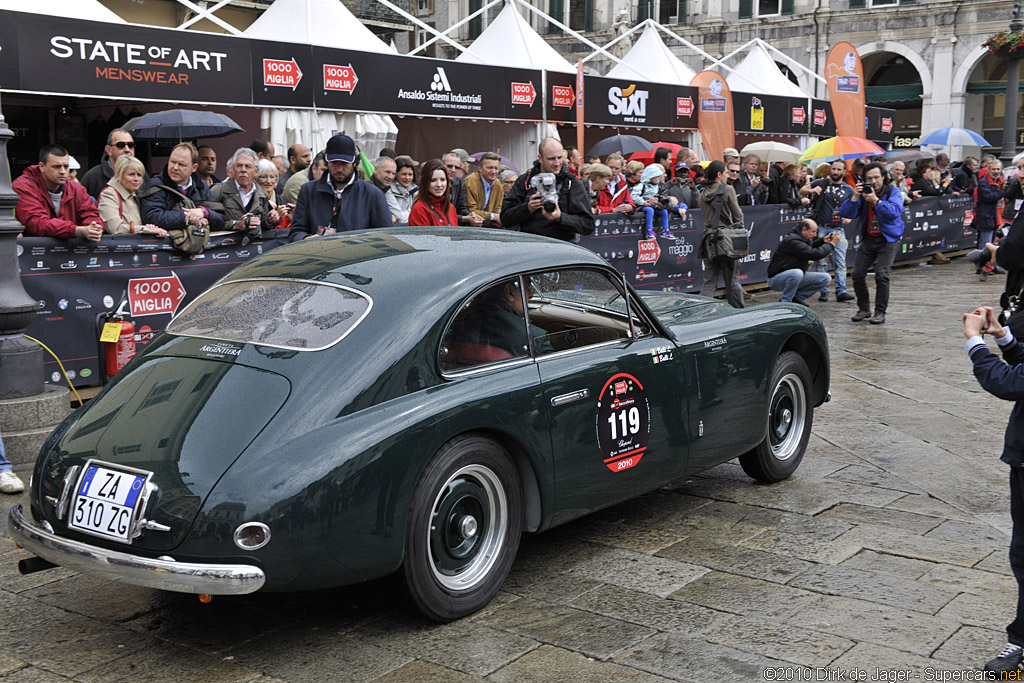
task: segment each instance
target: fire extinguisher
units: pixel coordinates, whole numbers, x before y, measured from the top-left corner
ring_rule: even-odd
[[[136,352],[135,339],[135,325],[130,321],[124,320],[123,308],[124,302],[115,313],[109,313],[102,317],[106,323],[120,323],[120,332],[116,341],[106,341],[102,342],[104,358],[105,372],[108,378],[117,374],[134,356]]]

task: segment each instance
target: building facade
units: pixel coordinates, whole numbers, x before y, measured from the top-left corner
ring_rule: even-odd
[[[716,58],[722,58],[754,37],[761,38],[817,74],[821,74],[831,44],[845,39],[857,47],[864,63],[868,104],[896,109],[896,146],[908,147],[923,133],[940,127],[959,126],[978,131],[998,147],[1003,126],[1007,62],[989,54],[981,45],[990,35],[1008,28],[1014,4],[1012,0],[640,0],[532,0],[532,4],[600,46],[613,39],[616,20],[631,25],[650,17]],[[451,26],[485,4],[482,0],[415,0],[422,19],[436,26]],[[529,22],[542,35],[572,62],[592,51],[586,44],[530,12]],[[780,68],[807,92],[819,97],[826,96],[824,85],[800,69],[791,69],[780,61]],[[497,5],[484,16],[459,28],[456,35],[463,42],[471,41],[502,6]],[[707,59],[668,39],[669,48],[696,71],[709,67]],[[587,61],[587,72],[604,75],[612,63],[603,55]],[[430,38],[426,31],[418,30],[398,38],[400,50],[408,39],[410,49]],[[454,57],[456,49],[435,44],[435,56]],[[1018,148],[1024,146],[1024,122],[1018,109]],[[733,66],[743,54],[727,63]]]

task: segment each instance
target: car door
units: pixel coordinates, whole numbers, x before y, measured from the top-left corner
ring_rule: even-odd
[[[529,275],[529,324],[545,332],[534,344],[552,442],[558,508],[552,521],[556,523],[658,487],[684,471],[687,455],[686,410],[687,382],[674,343],[660,333],[631,297],[628,303],[636,336],[631,338],[631,328],[622,294],[624,286],[617,275],[603,269],[576,267]]]

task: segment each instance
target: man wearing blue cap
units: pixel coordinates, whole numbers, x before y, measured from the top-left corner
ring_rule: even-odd
[[[370,183],[358,182],[355,166],[356,150],[354,141],[348,135],[338,134],[329,139],[325,151],[325,158],[329,169],[319,179],[305,183],[300,190],[293,215],[289,240],[293,241],[340,232],[389,226],[393,224],[384,194]]]

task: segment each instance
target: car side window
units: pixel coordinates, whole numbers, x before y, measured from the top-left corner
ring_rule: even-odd
[[[567,350],[630,337],[630,327],[626,304],[623,298],[623,284],[612,281],[606,272],[594,269],[564,269],[535,274],[529,277],[528,315],[531,324],[547,331],[542,344],[534,344],[537,354]],[[635,301],[631,300],[634,328],[638,337],[650,333],[650,328],[638,315]]]
[[[501,281],[482,291],[460,308],[442,341],[440,355],[440,364],[442,371],[453,371],[515,358],[528,356],[530,352],[520,277],[515,277]],[[534,330],[535,337],[543,338],[546,333],[542,330]]]

